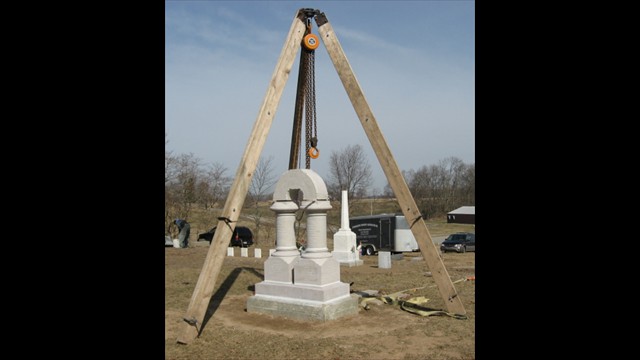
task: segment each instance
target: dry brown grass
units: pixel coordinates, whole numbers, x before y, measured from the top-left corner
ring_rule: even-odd
[[[475,281],[464,281],[454,284],[469,316],[467,320],[460,320],[445,316],[422,317],[402,310],[395,305],[373,305],[370,310],[361,309],[357,315],[326,322],[305,322],[246,312],[246,301],[253,293],[254,284],[263,280],[263,266],[269,247],[262,248],[263,258],[226,257],[216,284],[209,311],[210,318],[204,325],[202,335],[187,346],[176,342],[190,298],[208,250],[208,245],[200,243],[188,249],[165,248],[165,359],[408,359],[475,359]],[[444,309],[444,303],[420,253],[407,253],[402,260],[393,260],[391,269],[381,269],[377,267],[378,256],[363,257],[364,265],[350,268],[341,267],[341,282],[353,283],[352,290],[376,290],[388,293],[420,287],[413,295],[429,297],[429,306],[436,309]],[[475,274],[475,253],[456,254],[448,253],[442,257],[453,282]]]

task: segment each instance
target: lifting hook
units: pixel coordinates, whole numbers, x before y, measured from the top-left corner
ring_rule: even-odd
[[[317,159],[319,156],[319,150],[317,148],[313,147],[311,147],[308,152],[309,156],[313,159]]]

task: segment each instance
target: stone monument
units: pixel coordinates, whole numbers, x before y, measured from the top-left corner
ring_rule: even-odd
[[[305,320],[331,320],[358,313],[358,297],[350,293],[349,284],[340,281],[340,264],[332,256],[327,247],[326,224],[326,213],[331,208],[325,183],[319,175],[310,169],[292,169],[283,174],[276,185],[271,208],[276,214],[276,250],[264,263],[264,281],[255,284],[255,295],[247,299],[247,313],[261,313]],[[296,247],[295,231],[294,226],[298,209],[306,213],[306,250],[301,254]]]
[[[360,258],[360,252],[357,247],[356,234],[350,230],[349,223],[348,198],[347,190],[342,190],[341,209],[341,228],[333,235],[334,245],[334,250],[332,253],[333,258],[340,263],[341,266],[346,266],[350,267],[362,265],[364,263]]]

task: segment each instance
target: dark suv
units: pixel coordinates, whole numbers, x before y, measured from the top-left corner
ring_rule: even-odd
[[[444,253],[451,251],[455,251],[459,253],[463,253],[467,251],[475,251],[475,233],[460,232],[458,233],[451,234],[440,244],[440,250]]]
[[[253,244],[253,234],[249,228],[240,226],[236,226],[234,232],[231,237],[230,246],[248,247]],[[197,241],[208,241],[211,243],[215,233],[217,226],[204,233],[199,234]]]

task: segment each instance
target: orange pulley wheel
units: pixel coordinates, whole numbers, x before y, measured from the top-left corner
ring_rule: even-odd
[[[317,159],[319,156],[319,149],[318,151],[315,147],[311,147],[308,152],[309,156],[314,159]]]
[[[319,39],[315,34],[311,34],[311,33],[306,35],[303,39],[303,44],[306,49],[311,50],[315,50],[319,45]]]

